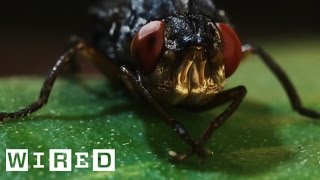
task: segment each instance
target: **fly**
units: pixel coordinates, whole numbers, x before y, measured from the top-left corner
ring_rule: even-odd
[[[180,155],[171,150],[168,154],[177,160],[182,160],[192,155],[196,155],[202,159],[213,153],[205,148],[205,145],[219,127],[224,124],[240,105],[247,92],[245,86],[238,86],[224,91],[224,87],[227,79],[234,74],[242,59],[248,55],[257,55],[280,81],[289,98],[293,109],[302,115],[312,118],[320,119],[320,113],[303,107],[299,97],[291,81],[282,69],[263,48],[249,44],[243,45],[224,12],[216,8],[212,0],[121,0],[115,1],[99,0],[89,9],[94,20],[93,45],[74,37],[67,49],[58,60],[47,76],[40,93],[39,99],[19,111],[10,113],[0,112],[0,120],[14,119],[28,115],[40,109],[48,100],[52,88],[57,77],[61,72],[62,68],[69,65],[72,58],[77,54],[86,54],[88,58],[106,77],[119,76],[121,81],[127,86],[130,91],[143,97],[162,117],[165,123],[176,132],[179,137],[190,146],[190,150]],[[189,111],[202,111],[211,109],[226,103],[230,103],[224,111],[212,120],[208,127],[204,130],[199,139],[194,139],[180,121],[177,120],[165,110],[169,106],[182,107]],[[111,66],[115,67],[116,71],[111,71]]]

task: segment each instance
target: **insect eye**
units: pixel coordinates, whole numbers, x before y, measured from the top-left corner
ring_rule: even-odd
[[[135,62],[138,66],[138,67],[142,72],[144,74],[148,74],[152,72],[156,66],[163,47],[164,45],[164,36],[165,26],[164,22],[160,21],[151,21],[151,22],[143,26],[136,34],[133,39],[131,43],[131,54]]]
[[[223,52],[225,69],[225,73],[226,77],[230,77],[236,70],[239,65],[240,61],[242,57],[241,42],[238,36],[234,30],[228,25],[223,23],[218,23],[216,24],[220,32],[221,38],[222,38],[223,48]]]

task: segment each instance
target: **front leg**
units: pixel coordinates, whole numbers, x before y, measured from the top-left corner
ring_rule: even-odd
[[[120,76],[125,84],[129,89],[131,91],[134,93],[138,93],[140,95],[159,112],[162,116],[165,123],[173,129],[179,137],[191,147],[191,152],[182,155],[178,155],[173,152],[169,152],[169,154],[175,158],[177,160],[182,160],[184,159],[196,149],[201,149],[199,148],[198,148],[198,144],[186,129],[183,125],[183,124],[176,120],[169,114],[168,114],[162,106],[150,93],[144,86],[142,83],[141,77],[139,73],[140,72],[133,71],[135,72],[131,71],[126,67],[121,65],[120,70]]]
[[[202,148],[203,150],[203,147],[207,141],[211,138],[214,131],[224,124],[240,105],[247,92],[246,88],[243,86],[239,86],[219,93],[214,96],[209,102],[201,106],[193,107],[182,107],[185,109],[191,112],[201,112],[213,109],[214,108],[229,102],[231,102],[231,103],[220,115],[210,122],[210,123],[206,129],[203,133],[200,139],[197,144],[197,146]],[[205,158],[206,154],[201,153],[197,155]]]
[[[216,95],[208,105],[212,107],[215,107],[228,102],[232,101],[228,108],[222,113],[213,121],[212,121],[208,127],[204,132],[200,140],[196,142],[194,139],[182,124],[167,113],[160,103],[153,97],[147,89],[143,86],[141,78],[138,72],[135,73],[131,71],[124,66],[120,67],[120,75],[127,87],[143,96],[147,102],[151,104],[163,117],[166,123],[176,132],[179,137],[191,147],[191,151],[184,154],[179,155],[172,151],[168,153],[176,160],[181,160],[185,159],[191,155],[195,153],[198,157],[203,158],[207,156],[213,154],[209,151],[204,149],[203,147],[205,143],[212,135],[215,129],[221,126],[232,114],[236,110],[240,104],[246,93],[245,87],[241,86],[222,92]]]
[[[239,86],[219,93],[207,104],[209,105],[213,108],[219,106],[228,102],[232,103],[217,117],[212,121],[211,121],[209,125],[202,135],[200,140],[199,143],[200,145],[204,145],[211,137],[214,131],[224,124],[228,118],[232,115],[239,106],[241,103],[247,92],[246,88],[243,86]]]

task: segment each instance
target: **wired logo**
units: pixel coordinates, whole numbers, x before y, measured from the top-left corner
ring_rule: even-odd
[[[76,161],[74,167],[75,168],[84,168],[89,169],[89,158],[92,158],[92,167],[91,165],[93,171],[115,171],[115,149],[93,149],[91,157],[88,152],[78,152],[74,153]],[[33,152],[32,155],[36,160],[36,163],[32,165],[29,164],[29,153],[28,149],[6,149],[6,171],[27,171],[31,168],[38,169],[42,169],[46,167],[42,162],[44,158],[42,157],[46,154],[43,152]],[[73,166],[72,157],[72,149],[49,149],[49,171],[72,171]]]

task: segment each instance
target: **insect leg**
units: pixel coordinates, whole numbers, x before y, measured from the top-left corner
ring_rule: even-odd
[[[127,87],[131,90],[135,91],[144,97],[146,101],[152,105],[163,117],[163,119],[166,123],[168,125],[175,131],[180,138],[194,149],[198,146],[195,140],[194,139],[186,129],[183,125],[183,124],[176,120],[170,115],[168,114],[162,106],[150,93],[144,86],[141,81],[141,78],[138,72],[135,73],[131,71],[124,66],[120,66],[120,76],[123,80]],[[185,159],[188,156],[194,152],[190,152],[190,154],[177,155],[173,157],[176,159],[179,160]]]
[[[258,46],[244,45],[243,50],[245,54],[255,54],[259,56],[267,66],[275,75],[278,79],[285,90],[289,98],[292,108],[300,114],[304,116],[305,116],[316,119],[316,118],[320,119],[320,112],[319,112],[303,107],[302,103],[298,94],[293,84],[283,70],[267,52],[262,48]]]
[[[210,140],[210,138],[215,130],[225,123],[225,122],[235,111],[238,108],[246,94],[247,90],[244,86],[239,86],[222,92],[216,95],[215,96],[210,103],[209,103],[211,107],[215,107],[226,103],[231,101],[231,104],[217,117],[212,121],[211,121],[209,125],[202,135],[200,140],[199,143],[200,145],[204,145],[209,138]]]
[[[74,39],[70,45],[64,52],[57,61],[56,63],[47,75],[45,82],[44,82],[39,96],[37,100],[24,108],[18,111],[10,113],[0,112],[0,122],[2,122],[6,119],[23,117],[28,115],[40,109],[43,105],[47,103],[50,94],[55,81],[57,77],[61,72],[63,67],[64,67],[69,64],[71,58],[77,53],[81,52],[90,56],[92,56],[92,60],[95,65],[101,68],[102,71],[102,66],[98,66],[99,64],[101,65],[102,61],[101,61],[97,58],[95,58],[99,55],[95,55],[95,51],[83,41],[78,39]]]

